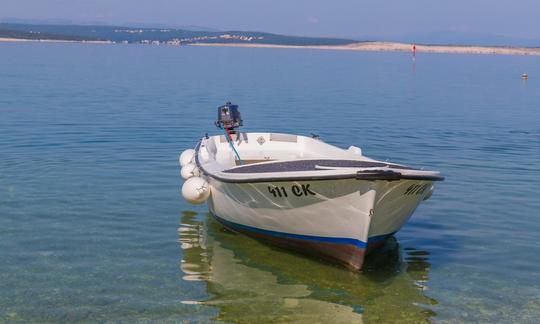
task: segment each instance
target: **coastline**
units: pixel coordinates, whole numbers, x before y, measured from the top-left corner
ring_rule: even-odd
[[[361,42],[344,45],[290,45],[268,44],[244,43],[190,43],[185,45],[192,46],[206,46],[229,47],[262,48],[304,49],[328,50],[351,51],[382,52],[411,52],[413,44],[393,42],[382,42],[375,41],[371,42]],[[540,47],[535,48],[529,47],[480,46],[468,45],[416,45],[416,53],[462,54],[487,55],[509,55],[532,56],[540,56]],[[35,39],[4,38],[0,37],[0,42],[32,42],[55,43],[77,43],[100,44],[118,44],[111,41],[79,41],[71,40]]]
[[[346,45],[308,45],[304,46],[298,45],[277,45],[267,44],[213,43],[193,43],[187,45],[194,46],[215,46],[238,47],[265,48],[279,48],[302,49],[336,50],[347,51],[395,52],[411,52],[413,44],[390,42],[360,42]],[[457,54],[499,55],[505,55],[540,56],[540,48],[520,47],[510,47],[455,45],[416,45],[416,53],[434,53]]]
[[[0,37],[0,43],[5,42],[33,42],[54,43],[77,43],[98,44],[115,44],[115,43],[111,41],[107,41],[85,40],[80,41],[76,40],[70,40],[42,39],[30,39],[14,38],[10,38]]]

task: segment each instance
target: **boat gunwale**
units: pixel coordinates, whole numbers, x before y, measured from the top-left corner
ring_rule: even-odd
[[[296,174],[292,174],[273,177],[234,178],[228,177],[223,177],[210,172],[204,168],[202,163],[199,160],[199,151],[203,139],[201,138],[197,143],[195,150],[195,161],[197,166],[202,172],[204,174],[216,180],[226,183],[254,183],[277,182],[311,181],[320,181],[343,180],[351,179],[369,181],[388,181],[411,180],[436,181],[443,181],[445,177],[438,175],[405,175],[399,172],[394,172],[390,178],[388,175],[388,170],[381,170],[380,174],[375,173],[363,174],[359,171],[355,173],[323,175],[308,175],[304,176]],[[228,173],[232,175],[236,173]],[[436,173],[436,171],[432,171],[431,172]]]

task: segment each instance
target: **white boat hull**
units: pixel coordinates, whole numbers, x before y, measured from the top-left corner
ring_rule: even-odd
[[[228,228],[308,254],[313,254],[338,261],[355,270],[361,270],[365,254],[401,228],[422,200],[429,198],[433,190],[433,182],[443,180],[439,173],[371,159],[362,155],[359,148],[354,147],[344,150],[316,139],[290,134],[262,133],[240,133],[234,137],[216,136],[202,138],[195,150],[186,150],[180,158],[182,176],[188,179],[182,189],[183,196],[192,203],[201,203],[207,201],[211,213]]]
[[[391,181],[367,181],[351,179],[291,182],[225,183],[214,179],[209,179],[212,194],[209,201],[210,212],[220,221],[229,228],[271,241],[283,246],[301,249],[305,252],[336,260],[356,270],[361,270],[364,254],[370,249],[376,246],[401,228],[427,194],[432,185],[430,181],[409,180]],[[414,193],[408,188],[419,188]],[[310,250],[305,251],[309,244]]]

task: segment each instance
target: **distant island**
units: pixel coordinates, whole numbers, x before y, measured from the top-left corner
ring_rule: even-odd
[[[116,26],[88,25],[65,25],[31,24],[0,23],[0,38],[12,38],[32,40],[56,40],[121,43],[128,44],[149,44],[158,45],[162,44],[175,45],[187,45],[197,43],[271,44],[276,45],[344,45],[358,42],[354,40],[347,39],[312,37],[290,36],[259,32],[233,31],[201,31],[167,28],[147,28]]]
[[[265,48],[301,48],[331,50],[366,51],[412,51],[412,44],[391,42],[365,41],[337,38],[291,36],[260,32],[240,31],[203,31],[169,28],[147,28],[116,26],[92,25],[64,25],[9,23],[0,23],[0,41],[31,41],[54,42],[77,42],[119,44],[135,44],[180,46],[181,45],[214,46],[252,47]],[[416,51],[420,53],[488,54],[509,55],[540,55],[540,47],[447,45],[441,44],[416,44]]]

